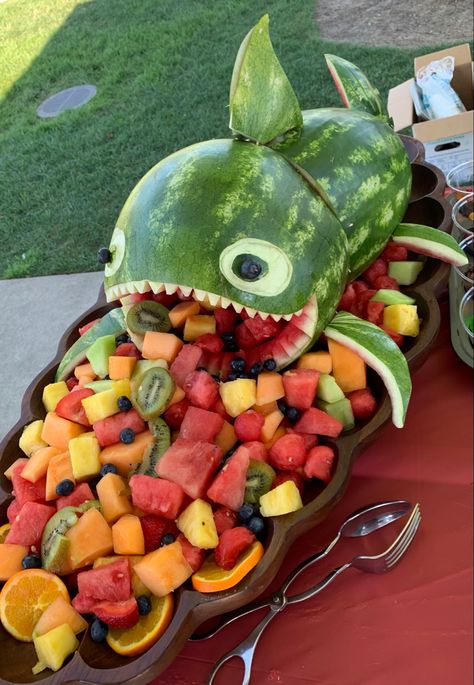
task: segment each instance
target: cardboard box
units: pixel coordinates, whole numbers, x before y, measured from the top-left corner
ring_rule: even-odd
[[[390,89],[388,97],[388,111],[394,122],[396,132],[411,126],[413,136],[421,141],[425,147],[426,160],[441,168],[445,174],[456,165],[473,159],[473,131],[474,130],[472,60],[468,43],[418,57],[414,61],[414,72],[433,61],[451,55],[455,57],[455,69],[451,85],[458,94],[466,108],[466,112],[445,118],[427,121],[418,121],[416,116],[410,91],[414,78]]]

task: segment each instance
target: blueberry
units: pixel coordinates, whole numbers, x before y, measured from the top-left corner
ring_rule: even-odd
[[[42,568],[42,562],[40,557],[36,555],[31,554],[25,556],[22,560],[22,569]]]
[[[263,368],[268,371],[273,371],[275,370],[277,366],[276,361],[272,358],[268,358],[270,359],[266,359],[263,363]]]
[[[130,444],[134,442],[135,438],[135,433],[133,429],[129,428],[124,428],[120,433],[120,441],[125,444]]]
[[[250,374],[253,376],[258,376],[258,374],[262,372],[263,368],[263,366],[260,362],[256,362],[258,363],[253,364],[250,370]]]
[[[95,618],[91,625],[90,632],[91,639],[95,642],[102,642],[106,639],[108,632],[108,626],[99,619]]]
[[[144,616],[150,613],[152,609],[152,605],[150,600],[148,596],[142,595],[137,598],[138,611],[140,615]]]
[[[258,537],[264,532],[265,528],[265,524],[263,518],[259,516],[252,516],[246,523],[247,528],[257,537]]]
[[[221,334],[221,339],[222,339],[224,343],[234,343],[235,341],[235,336],[233,332],[225,332]]]
[[[240,373],[245,371],[246,363],[244,359],[240,357],[236,357],[231,361],[230,366],[233,372]]]
[[[109,473],[118,474],[118,469],[115,465],[110,463],[105,463],[107,464],[103,465],[100,471],[100,475],[103,477]]]
[[[236,373],[230,373],[229,375],[228,373],[227,379],[228,381],[232,381],[236,380],[238,376],[237,375]]]
[[[239,271],[241,276],[244,280],[251,281],[257,280],[261,274],[262,270],[261,264],[251,257],[248,257],[242,261]]]
[[[117,403],[119,410],[124,412],[132,409],[132,404],[130,400],[127,396],[123,395],[118,398]]]
[[[287,405],[285,401],[281,399],[279,400],[277,400],[277,405],[279,410],[284,414],[285,414],[287,409]]]
[[[116,345],[118,346],[121,344],[127,343],[131,341],[130,337],[125,333],[116,337]]]
[[[211,376],[216,382],[220,382],[221,378],[220,380],[220,375],[216,374],[212,374]]]
[[[161,541],[160,546],[165,546],[171,544],[175,541],[175,537],[172,533],[167,533],[162,537]]]
[[[196,371],[206,371],[207,373],[207,368],[203,366],[198,366],[196,369]]]
[[[56,487],[56,494],[59,496],[66,496],[70,495],[73,491],[75,486],[73,481],[69,479],[65,479],[60,481]]]
[[[255,513],[255,508],[252,504],[244,503],[240,508],[238,514],[241,521],[245,523],[253,518]]]
[[[99,263],[104,264],[105,264],[109,263],[112,259],[112,255],[110,251],[107,247],[101,247],[98,251],[97,256]]]
[[[300,412],[294,407],[288,406],[285,413],[286,418],[292,423],[296,423],[300,417]]]
[[[249,374],[245,373],[240,373],[238,376],[238,378],[243,379],[249,379],[251,376]]]
[[[232,343],[227,343],[224,348],[225,351],[231,352],[235,352],[239,351],[239,347],[236,342],[230,342]]]

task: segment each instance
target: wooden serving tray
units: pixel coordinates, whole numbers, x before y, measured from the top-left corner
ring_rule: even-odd
[[[122,685],[144,685],[160,674],[180,652],[186,641],[204,621],[244,606],[262,594],[274,578],[288,550],[298,537],[321,522],[344,494],[351,475],[353,462],[358,454],[377,437],[380,429],[391,417],[391,406],[388,396],[379,379],[374,374],[370,382],[379,401],[379,408],[370,421],[345,433],[336,441],[329,439],[325,442],[333,447],[336,455],[334,475],[330,483],[322,489],[312,491],[302,510],[268,520],[264,556],[257,566],[239,585],[225,592],[203,594],[186,587],[177,590],[174,616],[168,628],[158,642],[143,655],[130,659],[115,654],[107,645],[94,643],[88,634],[83,636],[78,650],[58,673],[48,671],[33,677],[31,669],[37,661],[33,645],[17,641],[0,626],[0,685],[40,682],[44,685],[96,685],[103,683]],[[53,381],[55,371],[64,353],[78,337],[78,328],[108,311],[113,305],[106,305],[102,292],[96,304],[78,319],[62,336],[55,359],[35,378],[26,391],[22,402],[21,417],[0,445],[0,521],[6,520],[6,510],[11,500],[11,484],[2,474],[21,454],[18,443],[24,425],[43,416],[42,391],[44,386]],[[450,204],[443,198],[445,179],[438,169],[424,162],[423,145],[411,137],[401,136],[409,155],[413,170],[413,191],[404,221],[423,223],[447,232],[451,226]],[[440,316],[437,298],[446,286],[450,266],[428,259],[416,285],[404,291],[415,298],[422,323],[420,335],[408,344],[405,353],[411,372],[419,367],[426,358],[439,330]]]

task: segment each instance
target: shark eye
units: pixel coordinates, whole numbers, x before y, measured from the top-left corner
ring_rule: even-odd
[[[110,262],[106,263],[104,272],[106,277],[109,277],[116,273],[122,263],[125,253],[125,244],[126,240],[124,232],[120,228],[116,227],[113,232],[109,248],[111,256]]]
[[[231,285],[242,291],[262,296],[274,296],[284,291],[291,279],[293,267],[287,255],[278,247],[267,241],[254,238],[244,238],[225,248],[220,255],[219,265],[221,273]]]

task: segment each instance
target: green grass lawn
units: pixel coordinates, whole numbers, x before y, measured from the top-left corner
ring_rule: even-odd
[[[321,41],[314,21],[314,0],[139,0],[9,0],[0,6],[0,275],[5,278],[96,270],[96,248],[108,242],[117,216],[131,189],[141,176],[162,157],[195,141],[227,135],[227,98],[234,59],[243,36],[265,11],[270,12],[272,41],[303,108],[339,105],[339,98],[324,64],[323,52],[334,52],[357,63],[385,95],[391,86],[411,76],[414,51],[362,47]],[[95,83],[99,94],[80,110],[69,111],[52,120],[40,120],[34,112],[42,100],[61,89],[82,83]]]

